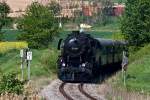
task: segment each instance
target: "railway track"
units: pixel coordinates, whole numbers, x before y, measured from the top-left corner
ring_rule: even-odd
[[[81,94],[82,94],[90,100],[97,100],[97,99],[93,97],[84,90],[84,87],[83,89],[84,84],[79,84],[78,87],[79,90]],[[74,100],[72,97],[65,92],[64,88],[66,84],[67,83],[63,83],[59,86],[59,90],[62,95],[68,100]]]
[[[62,95],[68,100],[73,100],[73,98],[66,93],[64,89],[64,87],[66,84],[67,83],[63,83],[59,86],[59,90]]]
[[[81,93],[91,100],[97,100],[97,99],[93,97],[86,92],[83,87],[85,85],[81,83],[81,84],[78,85],[78,88]]]

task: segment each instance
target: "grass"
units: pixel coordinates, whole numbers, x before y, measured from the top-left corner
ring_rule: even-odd
[[[3,29],[2,31],[4,34],[4,41],[16,41],[18,35],[24,32],[21,32],[23,31],[9,29]]]
[[[126,86],[127,90],[133,91],[137,91],[145,93],[150,93],[150,77],[149,79],[150,73],[150,54],[149,49],[150,51],[150,45],[148,45],[144,47],[140,50],[133,54],[131,54],[130,58],[129,62],[130,60],[130,63],[128,67],[126,79]],[[121,77],[121,73],[118,75],[119,79],[118,83],[122,86],[123,86],[123,82]]]
[[[52,74],[56,72],[57,71],[51,71],[56,69],[56,63],[57,51],[55,50],[45,49],[47,50],[32,50],[33,52],[33,60],[31,62],[31,78],[33,78],[33,79],[41,76],[50,77],[51,77]],[[20,57],[19,53],[20,54],[19,50],[12,50],[1,56],[0,57],[0,68],[3,73],[15,72],[19,72],[18,76],[20,77],[21,70],[20,67]],[[51,61],[49,62],[48,63],[47,65],[47,60],[48,61]],[[27,69],[25,66],[25,70],[27,71]],[[54,59],[51,59],[52,58]],[[26,76],[26,73],[25,74]]]

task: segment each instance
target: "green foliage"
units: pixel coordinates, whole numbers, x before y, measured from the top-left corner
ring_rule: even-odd
[[[126,87],[125,87],[127,90],[134,91],[139,91],[139,92],[143,91],[143,93],[150,93],[150,77],[149,79],[150,71],[150,51],[149,53],[150,48],[150,44],[142,48],[138,51],[136,52],[132,52],[129,58],[129,62],[130,64],[128,65],[128,69],[126,73]],[[122,87],[124,87],[124,85],[122,76],[121,72],[120,73],[117,77],[119,78],[117,78],[118,80],[116,85],[118,88],[118,85]]]
[[[57,68],[56,64],[57,62],[58,54],[57,50],[49,50],[43,54],[40,61],[44,69],[50,73],[55,73],[56,75]]]
[[[46,7],[36,2],[37,3],[32,3],[26,10],[26,14],[20,19],[18,23],[19,25],[19,27],[18,28],[23,30],[25,33],[26,34],[21,34],[21,37],[20,35],[19,39],[27,41],[29,43],[29,47],[34,48],[43,48],[48,47],[49,43],[53,40],[54,37],[58,35],[58,23],[51,11]]]
[[[150,51],[150,45],[146,45],[146,46],[142,48],[138,51],[136,52],[132,52],[132,51],[136,51],[135,50],[133,47],[131,47],[128,49],[134,49],[134,50],[131,51],[131,50],[130,50],[131,52],[130,58],[129,57],[130,62],[134,62],[134,61],[138,60],[147,55],[150,55],[149,49]]]
[[[3,93],[7,92],[10,93],[22,94],[23,93],[24,83],[17,79],[16,77],[16,73],[7,73],[9,74],[4,74],[1,79],[0,82],[0,94]]]
[[[55,75],[53,74],[57,71],[54,69],[55,70],[50,70],[57,67],[55,67],[57,56],[57,51],[52,51],[56,49],[46,49],[42,50],[38,49],[39,50],[32,49],[33,55],[33,60],[31,62],[31,79],[42,77],[51,77],[49,78],[53,77],[49,75]],[[1,70],[3,73],[7,73],[15,71],[20,72],[18,73],[19,79],[21,75],[20,70],[21,72],[20,65],[20,55],[19,50],[12,50],[6,53],[1,55],[0,53],[0,66]],[[26,64],[24,63],[25,80],[26,78],[27,80],[27,67],[25,66]],[[46,69],[51,68],[48,70]],[[49,64],[51,65],[48,65]]]
[[[10,11],[10,9],[8,5],[4,2],[3,2],[1,3],[0,4],[0,28],[1,30],[3,26],[7,23],[8,19],[8,17],[7,16]]]
[[[127,0],[125,13],[122,19],[122,23],[121,28],[123,35],[124,33],[125,38],[129,43],[129,45],[138,47],[150,42],[150,27],[149,29],[150,25],[150,1],[148,0]]]
[[[7,25],[10,20],[11,19],[7,17],[7,16],[10,11],[10,9],[8,5],[4,2],[0,2],[0,42],[3,38],[3,35],[1,31],[1,30],[4,25]]]
[[[2,40],[4,36],[3,37],[3,33],[0,32],[0,42]]]

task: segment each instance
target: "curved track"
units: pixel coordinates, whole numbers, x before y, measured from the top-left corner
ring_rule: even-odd
[[[64,89],[64,87],[66,84],[67,83],[63,83],[59,86],[59,90],[62,95],[68,100],[73,100],[73,98],[66,93]]]
[[[93,97],[86,92],[83,87],[85,85],[83,84],[79,84],[78,87],[79,90],[81,94],[82,94],[86,97],[91,100],[97,100],[97,99]],[[59,90],[62,95],[68,100],[74,100],[72,97],[65,92],[64,88],[66,84],[67,83],[63,83],[59,86]]]
[[[93,97],[86,92],[83,87],[85,85],[83,84],[79,84],[78,87],[79,91],[84,95],[91,100],[97,100],[97,99]]]

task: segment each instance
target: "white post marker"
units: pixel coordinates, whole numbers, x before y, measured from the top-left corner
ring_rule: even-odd
[[[122,66],[122,75],[124,83],[124,86],[126,86],[126,72],[128,64],[128,57],[126,55],[127,52],[123,51]]]
[[[33,52],[29,51],[27,53],[27,61],[28,65],[27,63],[28,67],[27,65],[28,69],[28,80],[30,80],[30,63],[32,59],[32,53]]]
[[[24,74],[23,76],[24,72],[24,64],[23,66],[24,60],[24,50],[22,48],[20,51],[21,63],[21,67],[20,65],[21,69],[21,80],[25,79],[24,78]]]

